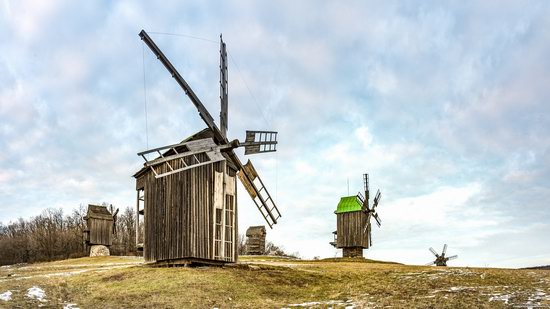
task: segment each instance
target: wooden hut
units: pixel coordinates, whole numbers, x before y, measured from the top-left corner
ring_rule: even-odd
[[[157,179],[151,169],[144,167],[135,174],[138,203],[142,200],[144,209],[139,211],[144,215],[144,223],[143,248],[145,261],[149,263],[180,264],[222,264],[228,262],[237,262],[237,229],[236,180],[237,168],[228,159],[219,162],[209,163]],[[182,168],[184,164],[192,164],[193,157],[188,157],[183,160],[178,159],[170,160],[155,166],[157,173],[169,172],[168,164],[174,169]],[[187,143],[213,136],[211,129],[204,129],[183,141]],[[183,146],[175,148],[175,152],[182,153],[190,150]],[[167,157],[174,154],[174,148],[161,155]],[[199,160],[204,159],[197,155]]]
[[[265,226],[252,226],[247,229],[246,234],[247,239],[246,242],[246,255],[261,255],[265,254],[265,244],[266,230]]]
[[[361,204],[358,200],[356,196],[349,196],[347,197],[342,197],[339,202],[335,213],[337,217],[337,230],[335,233],[335,240],[331,244],[335,245],[336,248],[343,248],[343,257],[363,257],[363,249],[369,248],[369,240],[370,225],[368,225],[368,214],[364,212]],[[369,228],[365,228],[367,225]]]
[[[87,227],[84,231],[84,238],[87,246],[100,245],[106,246],[108,247],[112,245],[113,225],[114,221],[113,216],[109,211],[106,206],[92,205],[88,205],[87,213],[84,218]]]

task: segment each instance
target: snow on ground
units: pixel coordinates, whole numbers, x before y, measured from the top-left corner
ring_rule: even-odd
[[[78,304],[72,303],[66,303],[64,304],[63,305],[63,309],[81,309],[76,305]]]
[[[11,298],[12,292],[8,290],[8,291],[1,294],[0,295],[0,300],[4,301],[8,301],[12,299]]]
[[[511,296],[511,294],[504,294],[496,293],[498,294],[493,294],[493,295],[489,297],[489,302],[496,301],[502,301],[505,303],[503,304],[508,304]]]
[[[79,264],[68,264],[52,265],[24,266],[18,268],[21,270],[38,270],[54,268],[77,268],[96,267],[113,266],[136,265],[143,264],[143,261],[134,261],[132,262],[121,262],[119,263],[115,262],[101,263]]]
[[[19,280],[30,279],[38,277],[48,278],[52,277],[63,276],[70,276],[87,272],[94,271],[99,271],[97,272],[105,271],[113,269],[126,268],[133,266],[134,265],[123,265],[121,266],[115,266],[103,267],[83,269],[74,271],[61,272],[55,273],[42,274],[27,276],[25,276],[7,279],[0,279],[0,283],[5,281],[12,280]],[[17,276],[17,274],[15,274],[11,277],[13,277]]]
[[[41,302],[47,301],[45,299],[46,295],[44,290],[37,286],[33,286],[27,290],[27,292],[26,296],[31,299],[35,299]]]
[[[288,307],[282,307],[285,308],[289,309],[292,307],[304,307],[323,306],[329,306],[333,305],[340,306],[345,306],[346,309],[351,309],[356,308],[357,305],[352,302],[354,301],[350,300],[345,301],[339,300],[333,300],[329,301],[316,301],[308,302],[297,304],[290,304],[286,306]]]

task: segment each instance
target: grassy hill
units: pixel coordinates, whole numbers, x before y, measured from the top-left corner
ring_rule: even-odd
[[[79,308],[298,308],[306,307],[325,308],[357,308],[412,307],[463,308],[550,307],[550,271],[528,269],[442,268],[384,263],[370,260],[358,261],[351,259],[331,259],[315,261],[268,257],[241,257],[239,263],[229,267],[167,268],[156,268],[144,266],[141,259],[132,257],[103,257],[99,258],[84,258],[37,264],[5,266],[0,268],[0,308],[23,307]]]

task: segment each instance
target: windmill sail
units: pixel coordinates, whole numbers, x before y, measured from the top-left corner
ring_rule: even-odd
[[[280,213],[269,193],[257,173],[250,160],[249,159],[239,172],[239,178],[247,191],[255,203],[258,209],[270,227],[277,223],[277,219],[281,217]]]
[[[381,193],[380,190],[378,190],[375,196],[373,204],[373,209],[377,206],[379,202],[381,197]]]
[[[367,204],[367,208],[368,208],[369,198],[369,192],[370,194],[369,187],[369,176],[366,172],[366,174],[363,174],[364,186],[365,195]]]
[[[198,111],[200,116],[207,125],[214,133],[215,141],[222,143],[227,143],[228,140],[216,125],[213,118],[204,105],[184,79],[158,47],[145,31],[143,30],[138,34],[144,42],[161,62],[184,91]]]
[[[251,131],[247,130],[246,132],[245,143],[243,144],[245,148],[245,155],[260,153],[269,152],[275,152],[277,143],[277,132],[273,131]]]
[[[227,138],[226,137],[228,125],[228,80],[227,57],[226,44],[224,43],[221,34],[220,36],[220,99],[221,103],[220,120],[221,133],[223,137]]]

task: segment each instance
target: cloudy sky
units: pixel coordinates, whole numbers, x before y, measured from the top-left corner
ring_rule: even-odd
[[[136,153],[147,148],[176,142],[205,127],[191,103],[137,35],[141,29],[147,30],[216,118],[219,112],[218,85],[218,35],[222,33],[229,50],[229,137],[244,139],[245,129],[273,129],[279,131],[279,152],[251,157],[284,215],[267,238],[304,257],[329,257],[342,254],[329,245],[336,224],[333,212],[341,196],[352,194],[362,189],[362,173],[370,173],[372,189],[380,188],[383,194],[379,210],[383,227],[374,229],[373,248],[365,251],[366,257],[423,265],[433,258],[427,249],[449,243],[449,253],[460,255],[451,265],[514,267],[550,264],[550,56],[550,4],[546,1],[386,1],[382,2],[298,1],[267,2],[163,1],[161,5],[150,5],[151,1],[0,1],[0,222],[6,222],[39,214],[46,207],[60,207],[68,211],[81,204],[105,202],[135,207],[135,184],[131,175],[143,165]],[[240,233],[263,220],[241,186],[239,204]]]

